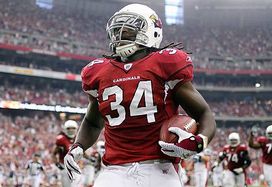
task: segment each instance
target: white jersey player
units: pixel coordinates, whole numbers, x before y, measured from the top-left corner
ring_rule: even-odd
[[[210,156],[208,154],[208,149],[207,149],[202,152],[198,154],[193,157],[194,167],[194,172],[195,186],[198,187],[205,187],[207,182],[208,176],[208,165],[210,158]]]
[[[41,182],[41,172],[45,173],[43,166],[43,164],[39,161],[40,155],[38,154],[34,154],[33,159],[28,161],[26,167],[26,168],[28,172],[29,185],[32,187],[39,187]]]
[[[224,170],[223,166],[223,162],[215,161],[214,160],[214,164],[213,162],[211,169],[212,173],[212,182],[214,187],[221,187],[223,184],[223,170]]]

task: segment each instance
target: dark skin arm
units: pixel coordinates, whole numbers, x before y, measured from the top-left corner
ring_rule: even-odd
[[[78,143],[80,143],[83,147],[83,149],[84,151],[93,145],[96,141],[99,136],[100,133],[104,126],[104,121],[99,111],[98,106],[98,101],[94,98],[91,96],[89,96],[89,103],[86,114],[85,115],[78,132],[76,138],[75,142]]]
[[[58,163],[59,162],[59,158],[58,155],[61,151],[61,148],[59,146],[55,146],[53,150],[52,159],[53,163]]]
[[[249,136],[249,142],[248,140],[249,146],[250,147],[254,149],[258,149],[261,148],[261,144],[259,142],[255,142],[254,140],[254,136],[252,134],[251,132]]]
[[[211,141],[215,134],[216,127],[216,123],[213,115],[208,104],[207,103],[201,95],[193,86],[191,82],[187,82],[183,84],[175,91],[174,98],[175,102],[179,104],[185,111],[188,115],[194,119],[200,124],[198,129],[198,133],[203,135],[207,137],[209,142]]]

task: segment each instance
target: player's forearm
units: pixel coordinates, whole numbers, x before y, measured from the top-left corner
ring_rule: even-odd
[[[188,82],[180,86],[175,93],[174,98],[176,102],[180,104],[187,114],[193,118],[200,124],[198,129],[198,133],[203,135],[203,136],[207,137],[207,143],[211,141],[214,136],[216,127],[216,123],[213,115],[207,103],[198,91],[193,87],[192,83]]]
[[[210,109],[208,108],[207,107],[201,115],[198,121],[200,125],[199,126],[198,133],[203,135],[207,137],[209,142],[211,141],[215,134],[216,127],[216,123],[213,115]]]
[[[98,109],[98,102],[94,99],[90,98],[90,102],[88,106],[86,114],[82,122],[75,141],[76,143],[80,143],[83,147],[84,151],[85,150],[92,146],[96,141],[103,127],[104,122],[102,117]]]
[[[249,147],[252,147],[253,149],[254,145],[254,139],[252,135],[250,133],[248,143],[249,143]]]
[[[76,143],[80,143],[83,147],[84,151],[93,145],[96,141],[97,140],[102,129],[102,128],[96,125],[90,124],[93,123],[88,121],[85,117],[83,120],[77,136],[75,141]]]
[[[56,146],[53,151],[52,155],[51,159],[52,158],[53,163],[55,163],[59,162],[58,155],[57,157],[58,152],[58,148]]]

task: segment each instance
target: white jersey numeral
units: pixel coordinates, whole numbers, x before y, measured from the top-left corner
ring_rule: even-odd
[[[271,144],[266,144],[267,148],[268,146],[267,153],[270,154],[272,149],[272,144],[270,143]]]
[[[119,104],[123,101],[123,92],[121,88],[117,86],[113,86],[105,89],[102,96],[104,101],[108,100],[108,99],[110,95],[115,95],[116,100],[115,101],[110,103],[111,110],[117,110],[117,111],[119,115],[118,117],[113,118],[109,115],[106,115],[106,117],[108,120],[110,125],[112,126],[116,126],[121,124],[125,119],[125,114],[126,116],[125,109],[122,105]]]
[[[236,154],[229,154],[228,156],[228,160],[233,162],[238,163],[238,155]]]
[[[166,49],[164,49],[159,52],[159,54],[161,54],[165,51],[169,52],[167,53],[171,55],[172,55],[176,53],[178,51],[176,49],[168,48]]]
[[[130,116],[135,116],[146,115],[148,123],[156,122],[155,121],[155,115],[153,114],[157,113],[157,106],[154,105],[153,99],[153,95],[151,81],[140,81],[133,97],[129,108],[129,112]],[[125,119],[126,115],[125,107],[120,104],[123,100],[123,91],[120,87],[116,86],[106,88],[103,93],[102,96],[103,101],[104,101],[108,100],[110,95],[115,95],[115,101],[110,103],[111,110],[117,110],[118,114],[118,117],[111,117],[110,115],[106,115],[107,120],[108,119],[110,127],[111,126],[116,126],[120,125]],[[140,102],[141,102],[142,98],[144,98],[145,106],[139,106]]]
[[[131,103],[130,106],[130,115],[133,116],[147,115],[147,119],[148,123],[156,122],[155,121],[155,117],[154,113],[158,112],[157,111],[157,106],[154,106],[153,101],[153,97],[152,90],[151,81],[141,81],[139,83],[133,98]],[[144,107],[139,107],[140,100],[144,97],[145,105]]]

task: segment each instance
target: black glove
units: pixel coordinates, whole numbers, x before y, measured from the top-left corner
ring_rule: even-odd
[[[60,163],[59,162],[54,164],[61,170],[65,169],[64,168],[64,166]]]
[[[227,157],[227,154],[224,152],[220,152],[219,155],[219,160],[221,161]]]

